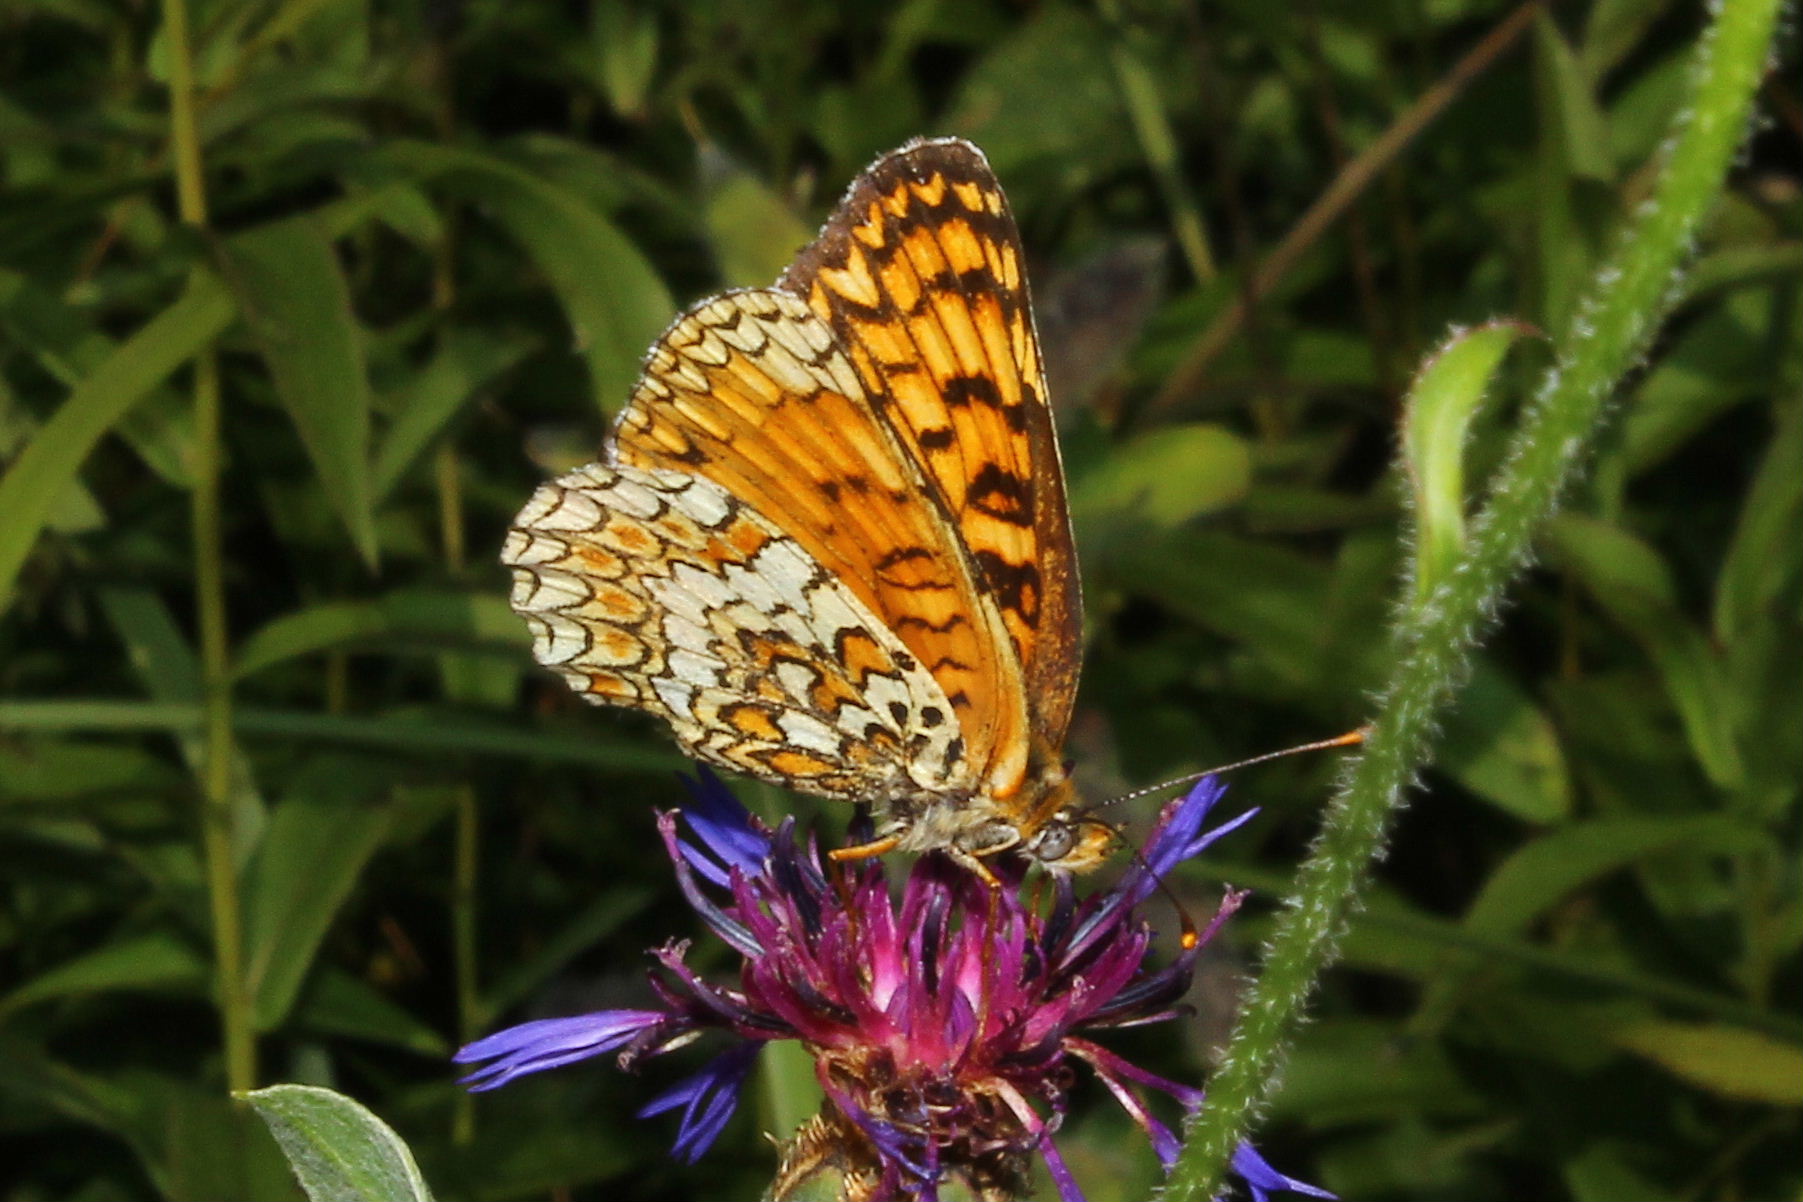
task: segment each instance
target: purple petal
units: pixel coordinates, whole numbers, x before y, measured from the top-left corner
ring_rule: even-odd
[[[1052,1140],[1050,1130],[1041,1128],[1038,1149],[1047,1171],[1057,1189],[1060,1202],[1086,1202],[1086,1198]]]
[[[704,893],[694,879],[695,871],[685,853],[676,833],[676,815],[667,812],[659,814],[657,826],[674,865],[679,887],[692,907],[722,939],[748,958],[754,958],[762,954],[762,949],[750,932]]]
[[[712,771],[702,765],[697,779],[683,779],[693,802],[681,811],[684,819],[701,842],[703,849],[718,863],[719,878],[699,861],[699,855],[689,858],[700,873],[723,884],[724,870],[737,866],[748,878],[759,875],[770,849],[769,836],[756,825],[755,820]],[[683,844],[686,851],[697,851],[691,845]]]
[[[1244,816],[1223,827],[1199,836],[1202,826],[1214,805],[1225,792],[1225,786],[1211,775],[1200,780],[1183,799],[1166,806],[1144,848],[1143,859],[1153,877],[1161,878],[1179,863],[1193,856],[1229,830],[1246,820]]]
[[[1272,1191],[1289,1191],[1320,1198],[1335,1199],[1337,1195],[1315,1186],[1284,1175],[1273,1168],[1250,1143],[1241,1143],[1234,1154],[1231,1163],[1233,1171],[1245,1181],[1255,1202],[1265,1202]]]
[[[735,1110],[742,1085],[762,1044],[742,1043],[721,1054],[700,1071],[661,1094],[639,1110],[638,1117],[644,1118],[663,1113],[680,1105],[685,1108],[671,1155],[688,1164],[693,1164],[713,1143]]]
[[[534,1021],[510,1027],[461,1048],[452,1059],[459,1064],[493,1061],[461,1080],[474,1092],[494,1089],[520,1076],[590,1058],[625,1045],[645,1031],[674,1017],[660,1010],[609,1010],[578,1016]]]

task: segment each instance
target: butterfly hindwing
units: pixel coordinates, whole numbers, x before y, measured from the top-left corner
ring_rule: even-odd
[[[822,794],[859,800],[881,799],[885,786],[906,792],[952,788],[964,775],[963,754],[943,691],[878,618],[803,548],[745,504],[707,480],[681,473],[595,464],[542,485],[517,519],[502,555],[515,574],[512,604],[533,630],[535,656],[590,701],[639,707],[666,719],[689,754],[731,770]]]

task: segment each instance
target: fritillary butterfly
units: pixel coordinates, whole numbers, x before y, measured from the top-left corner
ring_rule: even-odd
[[[819,235],[771,288],[728,291],[688,310],[657,342],[599,460],[542,486],[517,517],[502,557],[514,570],[513,606],[533,627],[536,657],[590,701],[644,709],[668,721],[685,752],[707,763],[809,793],[871,805],[881,838],[861,850],[945,850],[969,864],[1011,848],[1062,872],[1087,869],[1107,854],[1111,832],[1078,816],[1061,749],[1075,694],[1081,647],[1080,595],[1064,485],[1017,231],[994,173],[976,147],[957,139],[919,140],[881,158],[856,180]]]

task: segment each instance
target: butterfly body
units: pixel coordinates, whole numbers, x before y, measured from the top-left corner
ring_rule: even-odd
[[[871,805],[886,843],[910,851],[944,850],[969,861],[1014,848],[1062,871],[1089,867],[1107,852],[1107,830],[1078,818],[1060,751],[1076,683],[1082,624],[1068,514],[1016,233],[988,164],[968,143],[936,139],[892,152],[858,179],[818,238],[772,288],[729,291],[691,308],[659,339],[599,461],[542,486],[516,519],[501,558],[516,572],[512,603],[535,631],[535,655],[588,700],[645,709],[667,719],[684,751],[709,763],[819,795]]]

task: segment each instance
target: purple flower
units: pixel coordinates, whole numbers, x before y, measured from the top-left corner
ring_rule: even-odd
[[[492,1089],[523,1075],[615,1050],[624,1069],[716,1030],[736,1041],[701,1070],[645,1105],[641,1117],[682,1108],[674,1154],[690,1163],[706,1151],[728,1121],[757,1051],[769,1040],[799,1039],[812,1055],[826,1104],[787,1144],[772,1196],[781,1198],[822,1171],[838,1173],[847,1198],[937,1200],[939,1183],[952,1178],[1001,1197],[1022,1192],[1033,1158],[1042,1161],[1063,1202],[1083,1198],[1053,1139],[1066,1117],[1075,1063],[1082,1062],[1139,1124],[1167,1169],[1177,1155],[1178,1138],[1152,1111],[1147,1095],[1163,1093],[1187,1109],[1200,1104],[1202,1091],[1140,1069],[1091,1039],[1094,1032],[1178,1018],[1200,948],[1245,896],[1230,891],[1203,932],[1186,929],[1178,956],[1163,968],[1147,964],[1154,933],[1137,911],[1166,873],[1251,817],[1250,813],[1208,830],[1203,824],[1223,789],[1210,778],[1163,810],[1141,856],[1113,887],[1079,899],[1069,876],[1054,876],[1048,907],[1023,901],[1019,865],[995,864],[999,889],[941,855],[917,859],[895,897],[881,862],[836,863],[797,839],[792,818],[769,832],[704,769],[688,810],[660,815],[659,827],[683,893],[710,929],[743,957],[733,986],[705,981],[686,965],[686,941],[657,948],[651,982],[661,1006],[525,1023],[466,1046],[455,1059],[482,1066],[463,1080],[473,1089]],[[1257,1202],[1279,1189],[1332,1197],[1278,1172],[1244,1144],[1233,1163]]]

